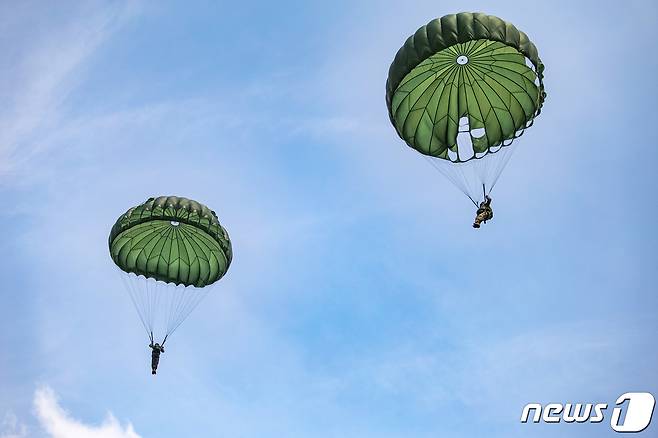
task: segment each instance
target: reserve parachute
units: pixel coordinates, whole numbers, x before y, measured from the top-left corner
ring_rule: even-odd
[[[409,146],[422,154],[477,206],[488,198],[518,143],[513,140],[521,136],[539,114],[546,96],[543,80],[544,67],[535,46],[526,35],[509,22],[488,14],[462,12],[433,20],[416,31],[398,51],[390,67],[386,87],[386,101],[390,119],[398,134]]]
[[[153,343],[157,339],[164,343],[208,293],[214,284],[225,275],[232,260],[232,247],[227,231],[221,226],[214,211],[196,201],[174,196],[151,198],[121,215],[112,228],[109,237],[110,256],[118,268],[122,279],[144,327]]]

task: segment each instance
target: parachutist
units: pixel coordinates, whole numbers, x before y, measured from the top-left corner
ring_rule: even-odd
[[[165,352],[164,351],[164,347],[157,343],[153,344],[152,341],[149,345],[149,346],[152,350],[152,363],[151,361],[152,369],[152,374],[155,375],[157,371],[158,363],[159,365],[160,354]]]
[[[480,223],[485,223],[489,220],[493,218],[493,211],[491,207],[491,203],[492,199],[487,195],[485,195],[485,200],[481,202],[477,211],[475,220],[473,224],[473,228],[480,228]]]
[[[217,217],[210,208],[190,199],[174,196],[159,196],[129,209],[121,215],[112,228],[108,239],[110,254],[114,263],[123,272],[122,277],[127,282],[126,287],[143,325],[149,336],[149,346],[152,350],[152,374],[156,375],[160,357],[164,350],[164,344],[209,290],[209,286],[223,277],[232,261],[232,246],[227,232],[219,223]],[[162,339],[158,345],[154,339]]]
[[[386,81],[386,102],[389,118],[397,134],[411,148],[426,157],[429,162],[468,197],[478,210],[478,216],[472,225],[476,228],[494,216],[479,201],[493,189],[512,152],[511,147],[540,114],[546,98],[544,83],[544,65],[535,46],[522,31],[503,19],[482,13],[461,12],[434,19],[417,30],[400,48],[391,63]]]

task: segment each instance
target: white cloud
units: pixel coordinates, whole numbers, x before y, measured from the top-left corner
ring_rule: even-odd
[[[124,428],[110,412],[102,423],[97,426],[87,425],[71,417],[70,414],[61,407],[53,390],[48,387],[42,387],[35,392],[34,403],[37,417],[41,426],[50,438],[140,438],[129,422]],[[16,438],[26,435],[8,435],[1,438]]]

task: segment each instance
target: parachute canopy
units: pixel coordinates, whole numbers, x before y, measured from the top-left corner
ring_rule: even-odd
[[[465,161],[483,156],[493,148],[506,145],[521,134],[540,112],[545,95],[543,83],[543,66],[536,48],[526,35],[511,24],[497,17],[484,14],[464,12],[445,16],[430,22],[409,38],[398,52],[389,70],[386,98],[391,120],[401,138],[411,147],[426,155],[457,161]],[[460,121],[465,116],[468,120],[474,154],[461,155],[457,143]],[[526,57],[533,64],[534,70],[525,64]],[[448,150],[455,152],[454,156],[449,156]]]
[[[232,258],[231,244],[226,230],[221,226],[215,213],[203,204],[185,198],[172,196],[164,196],[149,199],[144,203],[130,209],[120,217],[112,228],[109,238],[110,256],[121,270],[168,283],[179,285],[202,287],[209,285],[220,279],[226,273]]]
[[[163,337],[163,344],[208,293],[216,281],[224,276],[232,260],[232,248],[228,234],[220,224],[214,211],[199,203],[182,197],[164,196],[149,199],[144,203],[130,209],[117,220],[110,233],[109,240],[110,255],[120,270],[121,277],[152,343],[157,336]]]
[[[489,193],[511,154],[511,145],[514,139],[522,135],[540,112],[546,95],[543,82],[544,67],[535,46],[526,35],[509,22],[488,14],[462,12],[433,20],[416,31],[398,51],[390,67],[386,87],[386,100],[390,119],[398,134],[408,145],[424,155],[438,159],[437,163],[448,163],[437,167],[475,202],[473,198]],[[468,166],[462,166],[472,160],[484,162]],[[499,155],[494,160],[492,154]]]

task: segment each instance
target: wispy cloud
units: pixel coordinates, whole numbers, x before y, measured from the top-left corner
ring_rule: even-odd
[[[67,97],[84,76],[85,67],[97,49],[137,11],[137,2],[124,2],[110,6],[97,6],[77,7],[66,19],[43,26],[32,22],[36,20],[33,14],[18,15],[18,19],[31,31],[12,35],[12,43],[18,49],[0,64],[8,73],[0,87],[0,95],[7,104],[0,111],[0,175],[10,173],[43,148],[45,137],[56,128],[64,112],[63,107]]]

